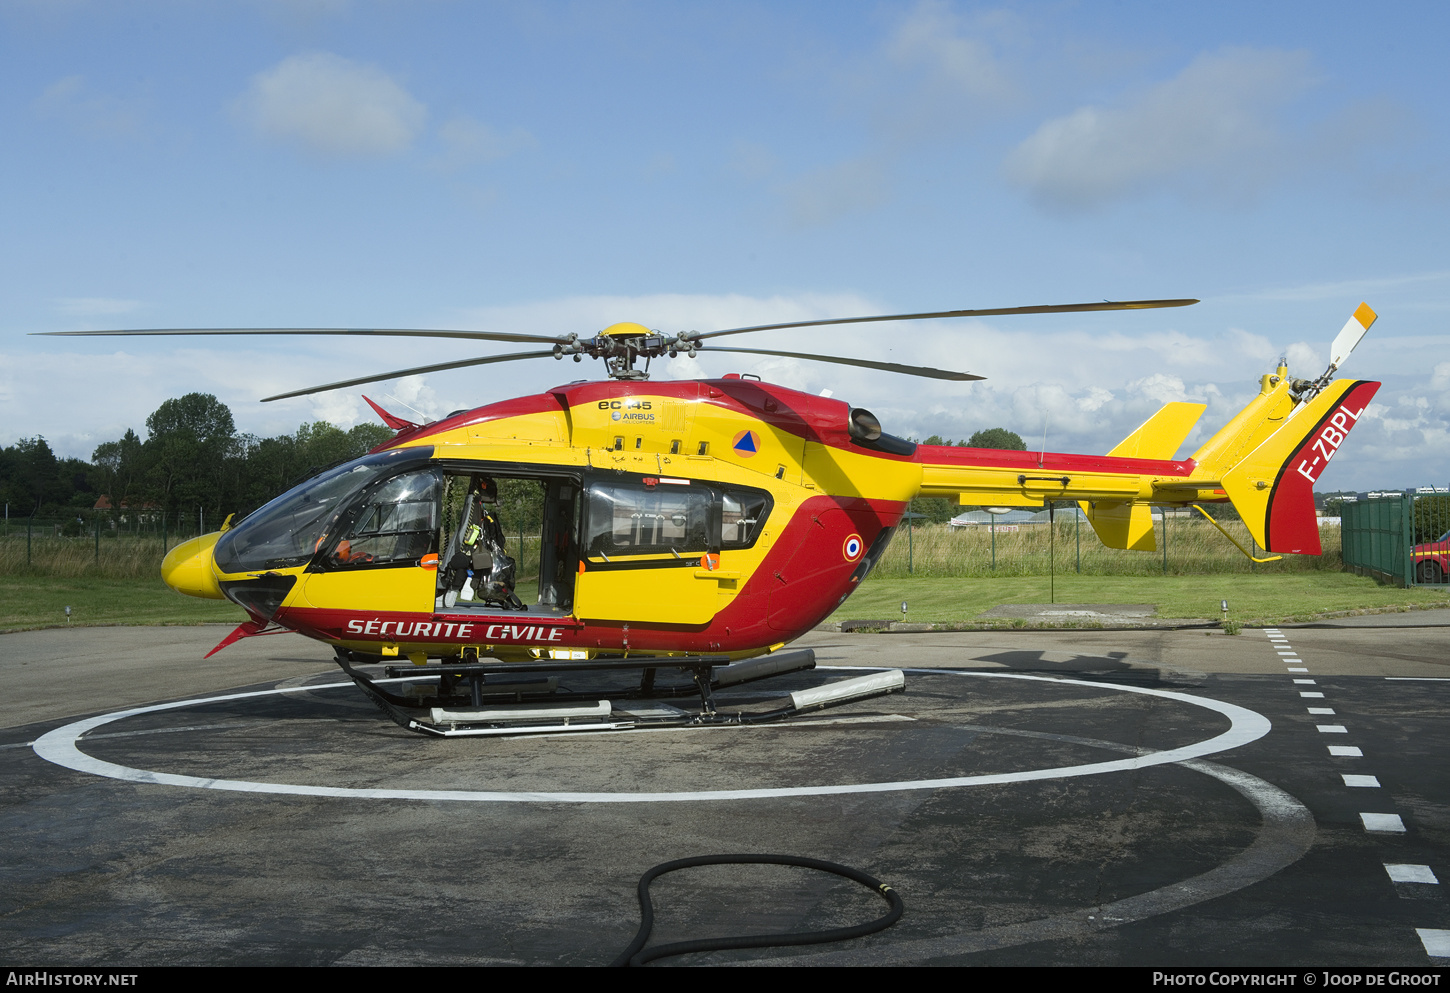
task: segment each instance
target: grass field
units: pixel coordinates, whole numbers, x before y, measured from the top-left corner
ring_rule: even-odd
[[[985,529],[918,528],[910,537],[899,533],[873,574],[832,619],[901,620],[900,601],[909,602],[908,620],[968,624],[992,606],[1018,603],[1156,603],[1159,616],[1218,619],[1220,600],[1230,601],[1230,619],[1243,623],[1288,621],[1358,610],[1450,605],[1450,589],[1436,588],[1399,589],[1341,572],[1338,528],[1323,528],[1324,556],[1288,556],[1274,563],[1252,564],[1206,522],[1170,517],[1166,561],[1162,552],[1129,552],[1104,548],[1087,527],[1080,537],[1072,520],[1060,521],[1051,535],[1045,525],[997,534],[993,569],[993,535]],[[72,606],[71,624],[146,624],[241,623],[245,615],[230,602],[195,600],[173,593],[159,581],[162,541],[152,536],[102,536],[98,547],[94,538],[36,538],[28,551],[23,535],[0,540],[0,632],[65,624],[64,607]],[[1239,522],[1228,526],[1246,547],[1250,540]],[[538,561],[536,548],[528,547],[521,561]]]
[[[129,578],[14,576],[0,576],[0,632],[66,625],[64,607],[72,606],[71,624],[91,625],[138,624],[192,624],[212,622],[239,623],[246,619],[245,612],[229,602],[195,599],[178,594],[166,587],[157,576],[143,579]]]
[[[1219,618],[1219,600],[1229,599],[1230,618],[1241,623],[1275,623],[1355,610],[1450,606],[1450,592],[1443,588],[1397,588],[1345,573],[1316,572],[1269,576],[1230,574],[1208,576],[1124,577],[1058,576],[1054,582],[1056,603],[1157,603],[1160,617]],[[0,576],[0,632],[66,625],[64,606],[72,606],[72,625],[240,623],[246,615],[229,602],[186,598],[167,589],[158,578],[130,579]],[[900,601],[909,602],[908,620],[969,624],[982,612],[1000,604],[1049,602],[1048,577],[997,577],[988,579],[871,577],[831,619],[901,620]]]
[[[1040,603],[1157,604],[1159,617],[1219,619],[1221,600],[1229,600],[1229,618],[1240,623],[1274,623],[1313,619],[1328,614],[1370,609],[1384,610],[1450,606],[1450,592],[1442,587],[1397,588],[1346,573],[1314,572],[1264,576],[1239,574],[1188,576],[1056,576],[1051,601],[1047,576],[968,579],[870,577],[831,619],[902,620],[901,601],[908,601],[907,621],[969,623],[984,611],[1001,604]]]
[[[910,534],[897,533],[872,578],[1049,576],[1049,572],[1088,576],[1145,576],[1219,574],[1268,575],[1310,572],[1338,572],[1342,567],[1339,527],[1321,528],[1322,556],[1286,555],[1270,563],[1253,563],[1211,524],[1199,518],[1170,517],[1167,526],[1166,556],[1163,551],[1163,528],[1160,522],[1154,529],[1159,551],[1130,551],[1103,547],[1086,521],[1080,526],[1065,514],[1052,528],[1042,525],[1021,527],[1019,531],[995,533],[995,567],[993,533],[985,527],[955,529],[942,525],[919,527]],[[1225,529],[1247,550],[1252,539],[1241,521],[1227,522]],[[1267,557],[1260,548],[1258,557]]]
[[[917,578],[1045,576],[1049,573],[1101,576],[1159,576],[1166,575],[1223,574],[1266,575],[1299,572],[1338,572],[1341,567],[1339,528],[1321,529],[1322,556],[1288,556],[1268,564],[1253,564],[1206,521],[1179,517],[1168,520],[1167,553],[1117,550],[1102,546],[1088,525],[1078,526],[1068,517],[1054,526],[1025,526],[1014,532],[999,531],[995,536],[986,528],[953,529],[943,525],[918,527],[909,535],[898,532],[876,569],[874,577]],[[102,534],[98,543],[94,537],[60,537],[38,534],[28,542],[23,530],[13,530],[8,538],[0,538],[0,576],[141,579],[156,576],[163,554],[162,540],[155,535]],[[528,564],[538,562],[538,537],[532,535],[521,548],[515,538],[509,538],[507,551],[521,563],[520,580],[529,578]],[[1251,540],[1242,522],[1231,522],[1226,528],[1247,548]],[[172,534],[169,543],[173,547],[182,539]],[[1154,531],[1161,542],[1163,531],[1161,524]]]

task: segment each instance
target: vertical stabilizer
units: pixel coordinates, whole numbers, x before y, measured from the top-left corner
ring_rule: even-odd
[[[1163,407],[1110,451],[1109,456],[1149,459],[1171,459],[1188,435],[1206,408],[1204,403],[1172,402]],[[1145,551],[1156,551],[1156,541],[1150,505],[1137,503],[1099,500],[1081,502],[1080,506],[1102,543],[1107,547]]]
[[[1206,408],[1206,403],[1170,402],[1164,406],[1110,451],[1107,455],[1133,458],[1162,459],[1172,459]]]

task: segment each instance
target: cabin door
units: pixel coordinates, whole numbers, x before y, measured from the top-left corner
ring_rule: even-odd
[[[596,482],[586,490],[579,571],[575,586],[575,614],[582,619],[694,625],[707,624],[718,610],[721,584],[732,580],[720,567],[720,509],[712,489],[683,480],[677,483],[651,482]]]

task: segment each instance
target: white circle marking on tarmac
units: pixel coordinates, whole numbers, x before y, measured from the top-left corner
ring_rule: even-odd
[[[93,729],[130,717],[201,705],[297,692],[299,687],[246,692],[135,708],[90,718],[52,730],[35,741],[33,749],[40,758],[75,771],[137,783],[257,793],[383,800],[561,803],[636,803],[755,799],[921,790],[1004,784],[1106,774],[1180,762],[1230,750],[1261,738],[1272,728],[1269,720],[1259,713],[1223,701],[1172,691],[1023,674],[910,668],[903,671],[924,674],[1037,681],[1155,696],[1218,712],[1230,719],[1229,729],[1212,738],[1171,749],[1110,761],[998,774],[874,783],[659,793],[637,792],[569,792],[433,790],[332,787],[205,778],[136,769],[89,756],[80,750],[78,740]],[[311,691],[354,687],[351,682],[305,687]]]

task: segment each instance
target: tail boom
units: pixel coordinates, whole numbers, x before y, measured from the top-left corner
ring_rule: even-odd
[[[1198,413],[1197,405],[1169,405],[1105,457],[919,445],[913,459],[922,464],[921,496],[950,498],[962,505],[1040,507],[1049,501],[1079,501],[1105,546],[1141,550],[1156,548],[1150,506],[1232,501],[1259,546],[1274,553],[1319,554],[1321,550],[1312,487],[1375,395],[1380,383],[1345,380],[1333,381],[1311,400],[1294,406],[1285,382],[1265,380],[1265,391],[1201,450],[1207,460],[1128,457],[1120,453],[1125,446],[1138,454],[1166,454],[1184,439]]]

